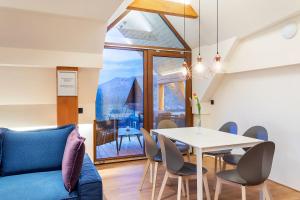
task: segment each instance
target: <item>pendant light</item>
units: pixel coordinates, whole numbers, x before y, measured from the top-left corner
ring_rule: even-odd
[[[216,55],[214,59],[215,64],[213,65],[215,65],[213,71],[215,73],[220,73],[222,70],[221,55],[220,57],[219,50],[219,0],[217,0],[217,51]]]
[[[192,74],[191,69],[188,65],[186,61],[186,58],[184,58],[184,61],[182,65],[182,72],[183,76],[187,79],[190,79]],[[184,0],[184,7],[183,5],[184,11],[183,10],[184,14],[183,27],[184,29],[184,42],[186,38],[185,35],[186,37],[186,0]]]
[[[200,27],[201,23],[200,18],[200,14],[199,16],[198,22],[199,32],[198,38],[199,46],[199,50],[197,58],[197,61],[195,67],[196,72],[202,75],[203,75],[205,71],[205,67],[203,63],[203,58],[201,56],[201,34],[200,30],[201,31]],[[200,12],[200,0],[199,1],[199,6],[198,4],[199,14]]]

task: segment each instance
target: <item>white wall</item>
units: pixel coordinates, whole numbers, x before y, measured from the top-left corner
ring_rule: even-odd
[[[237,122],[239,129],[239,134],[243,134],[246,129],[255,125],[262,125],[269,131],[270,140],[274,141],[276,145],[276,149],[274,162],[271,177],[273,180],[296,189],[300,190],[299,174],[300,158],[299,160],[300,151],[299,147],[300,135],[299,123],[300,119],[300,108],[299,104],[300,100],[300,65],[299,66],[245,72],[226,75],[214,95],[215,105],[211,107],[210,123],[211,128],[217,129],[224,123],[231,120]]]
[[[56,68],[20,67],[0,67],[0,92],[1,96],[0,101],[0,126],[9,127],[43,126],[48,125],[56,125]],[[84,108],[84,113],[79,115],[79,123],[92,123],[95,118],[95,102],[99,73],[99,69],[95,68],[79,68],[78,83],[79,94],[78,96],[79,106]]]
[[[0,101],[0,126],[16,127],[50,125],[56,124],[56,66],[66,66],[79,67],[79,106],[84,108],[84,113],[79,115],[79,123],[92,123],[95,115],[95,99],[98,82],[99,70],[102,66],[102,55],[106,26],[106,22],[99,20],[91,20],[73,17],[20,10],[16,9],[0,7],[0,92],[1,96]]]
[[[300,28],[300,16],[296,16],[278,24],[264,29],[245,38],[239,39],[231,47],[223,65],[226,73],[216,82],[213,78],[207,86],[209,80],[193,79],[193,87],[197,89],[202,96],[204,111],[202,118],[203,126],[217,129],[224,123],[230,121],[236,121],[239,126],[239,134],[243,134],[249,127],[256,125],[261,125],[267,128],[270,135],[270,139],[276,143],[276,149],[274,163],[271,175],[271,179],[300,191],[300,186],[298,168],[300,165],[299,151],[300,132],[298,127],[300,108],[299,104],[300,100],[300,58],[300,36],[299,32],[293,39],[288,40],[281,38],[281,29],[287,24],[293,22],[298,24],[298,28]],[[210,99],[215,99],[215,105],[210,105],[205,102]]]

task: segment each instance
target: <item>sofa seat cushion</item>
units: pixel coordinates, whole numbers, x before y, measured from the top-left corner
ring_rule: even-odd
[[[0,199],[11,200],[49,200],[70,199],[79,199],[76,191],[70,193],[65,189],[64,184],[62,178],[62,174],[60,170],[58,171],[41,172],[16,175],[10,176],[0,177]]]
[[[3,176],[10,175],[15,175],[25,173],[39,172],[46,171],[57,170],[61,170],[61,165],[63,157],[64,150],[68,135],[70,134],[75,127],[74,125],[69,125],[60,127],[48,129],[29,131],[18,131],[8,130],[4,132],[1,170]]]

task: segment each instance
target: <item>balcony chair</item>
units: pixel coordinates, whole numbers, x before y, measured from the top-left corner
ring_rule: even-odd
[[[118,120],[114,120],[96,121],[95,119],[94,124],[94,132],[96,140],[96,146],[98,146],[113,142],[114,141],[115,141],[117,154],[119,154],[118,135]]]

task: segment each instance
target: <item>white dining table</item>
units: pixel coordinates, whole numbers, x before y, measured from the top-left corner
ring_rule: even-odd
[[[155,129],[151,130],[151,134],[159,134],[171,139],[179,141],[194,147],[196,153],[197,167],[197,200],[203,200],[202,181],[202,153],[207,152],[223,150],[236,148],[240,148],[251,147],[259,143],[264,142],[261,140],[255,139],[243,136],[231,134],[215,130],[199,127],[187,127],[183,128],[161,129]]]

